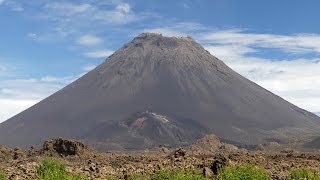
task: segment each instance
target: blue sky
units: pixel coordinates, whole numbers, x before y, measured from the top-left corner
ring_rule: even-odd
[[[205,48],[239,73],[287,100],[307,110],[320,114],[320,25],[317,19],[320,15],[320,2],[315,0],[304,1],[294,0],[268,0],[263,1],[251,0],[159,0],[155,1],[137,0],[88,0],[84,1],[60,0],[53,1],[47,0],[0,0],[0,109],[0,122],[18,113],[45,98],[90,70],[105,60],[107,56],[137,35],[142,32],[158,32],[168,36],[183,36],[190,35],[205,47]]]

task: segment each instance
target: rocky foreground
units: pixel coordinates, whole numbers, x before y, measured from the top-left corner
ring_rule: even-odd
[[[320,153],[305,153],[290,151],[284,151],[273,153],[262,151],[248,151],[243,149],[239,149],[231,145],[222,143],[214,136],[208,136],[196,142],[192,147],[179,148],[161,147],[151,150],[147,150],[143,152],[132,152],[128,153],[118,152],[107,152],[103,153],[94,151],[80,142],[60,138],[47,141],[44,143],[42,148],[37,148],[31,147],[28,151],[24,151],[18,148],[12,149],[4,146],[0,146],[0,164],[8,179],[37,179],[37,168],[44,159],[53,158],[67,165],[67,171],[84,175],[90,179],[108,179],[108,177],[115,177],[118,179],[125,179],[132,174],[141,173],[151,173],[162,169],[183,168],[196,171],[201,170],[206,177],[214,179],[217,170],[227,164],[250,163],[264,167],[270,175],[271,179],[287,179],[289,169],[305,167],[312,169],[317,169],[320,164]]]

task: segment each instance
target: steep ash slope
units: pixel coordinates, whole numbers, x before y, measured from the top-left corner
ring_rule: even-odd
[[[289,103],[236,73],[217,58],[213,56],[191,38],[164,37],[158,34],[148,33],[143,33],[114,53],[102,64],[76,81],[34,106],[1,124],[0,129],[0,144],[26,147],[40,143],[47,139],[60,136],[84,140],[105,149],[115,148],[140,149],[166,144],[171,145],[185,145],[206,134],[214,133],[225,140],[238,144],[249,145],[273,141],[288,142],[305,140],[320,133],[320,118]]]

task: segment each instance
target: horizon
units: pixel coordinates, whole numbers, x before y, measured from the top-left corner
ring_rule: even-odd
[[[3,41],[0,45],[0,106],[2,110],[0,114],[0,123],[28,108],[54,93],[94,68],[101,63],[116,50],[142,32],[151,32],[160,33],[165,36],[191,36],[213,55],[219,58],[235,71],[266,89],[303,109],[310,111],[320,116],[320,31],[320,26],[313,23],[320,13],[317,9],[320,3],[312,0],[308,3],[287,1],[279,2],[275,0],[260,3],[250,0],[240,3],[235,0],[219,1],[196,1],[184,0],[173,2],[171,7],[167,7],[168,1],[162,1],[148,2],[128,0],[99,1],[95,0],[81,1],[35,1],[21,2],[14,0],[0,0],[0,37]],[[302,14],[295,13],[300,9],[304,9]]]

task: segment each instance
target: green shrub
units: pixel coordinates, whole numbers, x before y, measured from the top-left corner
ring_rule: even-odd
[[[129,179],[130,180],[207,180],[207,178],[203,177],[201,173],[193,173],[190,171],[179,169],[165,169],[158,171],[153,174],[135,174],[130,176]]]
[[[0,166],[0,180],[5,180],[5,175],[2,168]]]
[[[44,160],[37,170],[38,174],[40,180],[85,180],[86,178],[79,176],[81,175],[76,175],[70,174],[66,172],[65,165],[57,161],[48,159],[46,160]]]
[[[304,168],[299,168],[291,170],[289,174],[290,178],[290,179],[297,180],[320,180],[320,172],[318,171],[314,171],[310,169]]]
[[[151,176],[151,180],[205,180],[208,178],[203,177],[201,173],[196,173],[194,174],[190,171],[175,169],[171,169],[173,170],[161,170],[157,172],[153,175]]]
[[[218,171],[218,179],[221,180],[269,180],[269,177],[267,173],[264,168],[257,167],[251,164],[241,164],[237,165],[230,165],[225,167]]]

